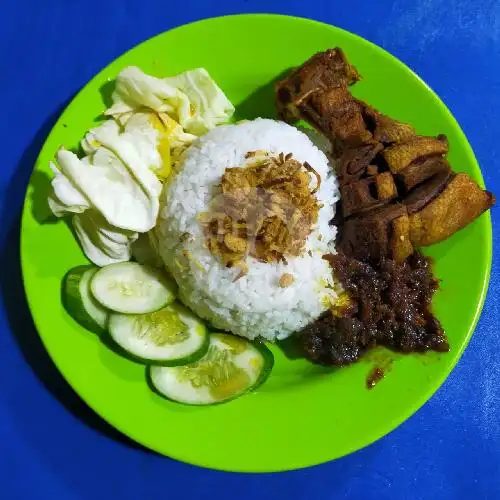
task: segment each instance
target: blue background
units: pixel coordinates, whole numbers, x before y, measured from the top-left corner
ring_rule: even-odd
[[[353,0],[341,2],[314,0],[263,1],[87,0],[4,0],[0,2],[0,285],[2,307],[0,318],[0,499],[37,499],[172,498],[263,499],[415,499],[500,498],[500,365],[498,323],[499,257],[494,257],[492,278],[485,308],[474,336],[461,361],[437,394],[414,416],[394,432],[368,448],[337,461],[306,470],[270,475],[238,475],[195,468],[151,453],[123,438],[88,409],[64,382],[42,349],[25,305],[18,262],[18,233],[20,208],[27,180],[38,152],[56,117],[76,91],[107,63],[141,41],[163,31],[200,18],[239,12],[278,12],[317,19],[350,30],[384,47],[410,66],[439,93],[461,124],[475,151],[489,189],[500,194],[498,123],[500,96],[500,2],[496,0],[430,0],[410,1]],[[496,248],[499,210],[492,210]]]

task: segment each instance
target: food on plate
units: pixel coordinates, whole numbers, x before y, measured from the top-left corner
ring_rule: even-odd
[[[417,250],[451,236],[493,205],[496,198],[482,189],[465,173],[455,173],[446,158],[450,145],[445,135],[419,136],[412,126],[390,118],[352,95],[348,88],[362,77],[338,47],[315,55],[276,84],[276,100],[279,116],[288,122],[260,118],[228,124],[235,108],[203,68],[166,78],[156,78],[135,67],[125,68],[117,77],[112,106],[105,113],[107,120],[87,132],[81,143],[83,157],[62,148],[57,153],[49,205],[57,216],[71,215],[76,235],[87,257],[101,268],[81,266],[68,273],[62,296],[69,313],[84,327],[102,334],[120,354],[148,366],[149,385],[165,398],[193,406],[227,402],[258,387],[272,371],[273,355],[262,342],[275,342],[293,335],[306,357],[315,363],[343,366],[354,362],[373,346],[382,345],[401,352],[449,351],[449,343],[439,320],[431,313],[431,301],[440,281],[432,275],[432,262]],[[384,377],[379,367],[369,375],[368,388]],[[207,333],[211,327],[228,333]],[[299,123],[303,119],[317,130]]]
[[[173,77],[163,78],[156,78],[146,74],[136,67],[127,67],[117,76],[115,90],[112,96],[113,104],[104,114],[117,119],[120,124],[124,124],[132,114],[138,111],[146,110],[165,114],[179,124],[183,131],[192,134],[192,139],[207,132],[216,126],[227,122],[234,112],[234,107],[205,69],[199,68],[185,72]]]
[[[415,245],[422,246],[430,245],[446,239],[465,225],[466,221],[472,220],[476,218],[494,203],[494,197],[491,193],[484,191],[464,173],[457,173],[439,196],[418,212],[410,216],[410,224],[411,238]]]
[[[140,314],[151,313],[160,309],[175,300],[176,287],[174,283],[166,277],[161,271],[132,262],[123,262],[109,265],[98,270],[90,281],[90,288],[93,296],[105,307],[113,311],[126,314]]]
[[[348,219],[343,222],[339,247],[344,253],[357,259],[375,261],[381,258],[392,258],[401,261],[411,254],[414,249],[410,239],[409,217],[405,206],[399,203],[395,203]]]
[[[139,234],[146,233],[154,227],[158,213],[158,202],[163,182],[168,178],[181,153],[197,136],[230,119],[235,109],[204,68],[199,68],[174,77],[162,79],[144,74],[138,67],[128,67],[121,72],[117,79],[112,106],[104,114],[110,118],[88,132],[81,143],[85,156],[81,158],[62,147],[50,167],[56,176],[52,182],[53,190],[49,198],[49,206],[57,217],[71,215],[75,232],[86,255],[96,265],[103,266],[116,262],[128,261],[132,257],[131,246]]]
[[[464,227],[494,204],[495,198],[491,193],[484,191],[466,174],[462,173],[457,181],[444,157],[448,151],[448,142],[445,136],[430,137],[417,135],[411,126],[393,120],[352,96],[348,87],[360,79],[359,73],[348,61],[339,47],[315,55],[279,82],[276,91],[278,111],[283,118],[291,122],[303,118],[330,139],[336,159],[341,196],[340,206],[346,229],[340,237],[339,248],[356,258],[391,257],[401,261],[412,252],[409,244],[404,250],[394,253],[391,247],[391,225],[385,222],[386,211],[379,211],[380,207],[393,204],[401,204],[401,208],[410,219],[410,224],[400,223],[398,236],[418,247],[438,242]],[[439,212],[439,229],[427,222],[429,216],[433,218]],[[418,232],[409,229],[418,226]],[[381,187],[382,180],[387,188]],[[376,241],[376,248],[370,244]],[[381,251],[377,256],[373,252]]]
[[[302,163],[293,158],[293,153],[274,155],[265,154],[258,156],[253,152],[246,153],[248,166],[244,168],[227,168],[221,179],[221,193],[203,222],[207,236],[207,246],[212,253],[220,255],[225,264],[236,265],[248,255],[264,262],[280,262],[291,256],[298,256],[302,253],[307,239],[318,219],[319,205],[315,195],[321,183],[321,178],[307,162]],[[315,173],[317,185],[311,190],[309,172]]]
[[[155,231],[150,231],[146,233],[139,234],[138,238],[131,244],[131,252],[134,259],[141,264],[151,267],[158,268],[163,268],[164,266],[159,254],[158,247],[158,243]]]
[[[109,311],[100,304],[93,296],[90,291],[90,282],[99,268],[91,265],[77,267],[68,272],[65,278],[63,288],[63,303],[67,311],[76,321],[89,330],[99,334],[104,331],[108,322]]]
[[[161,256],[178,285],[180,299],[197,314],[215,327],[252,339],[260,337],[271,341],[284,338],[304,327],[331,306],[337,295],[334,278],[322,255],[333,252],[336,229],[330,222],[334,215],[334,205],[338,198],[335,176],[326,156],[313,145],[306,135],[285,123],[263,119],[218,127],[196,141],[185,151],[177,172],[165,187],[156,232]],[[286,274],[294,278],[282,278]]]
[[[300,341],[310,360],[323,364],[345,365],[355,361],[368,349],[376,345],[382,345],[403,352],[422,352],[430,349],[441,352],[449,351],[449,345],[439,321],[430,312],[431,299],[438,286],[438,280],[432,275],[430,259],[415,251],[408,259],[400,263],[389,259],[383,258],[378,266],[353,259],[341,253],[326,256],[332,267],[332,271],[340,282],[346,295],[344,304],[339,303],[333,313],[327,312],[321,318],[304,329],[300,335]]]
[[[196,361],[204,355],[208,348],[208,337],[205,325],[189,311],[175,303],[153,312],[145,314],[129,314],[111,313],[108,328],[112,340],[134,359],[150,364],[156,364],[168,366],[181,365]]]
[[[56,156],[57,165],[51,164],[55,177],[52,183],[53,191],[49,199],[50,207],[56,216],[73,215],[73,226],[86,255],[96,264],[100,266],[130,259],[130,243],[137,238],[137,234],[151,230],[156,222],[162,185],[154,172],[150,170],[148,160],[133,137],[121,132],[116,124],[110,127],[101,127],[96,136],[101,144],[93,154],[80,159],[72,152],[60,148]]]
[[[435,137],[416,136],[405,138],[405,142],[401,142],[387,143],[392,145],[387,147],[382,151],[382,155],[385,160],[390,171],[394,174],[400,173],[410,165],[417,160],[435,156],[442,156],[448,154],[448,142],[446,136],[442,135]]]
[[[190,405],[205,405],[226,402],[246,393],[263,383],[271,371],[273,363],[273,355],[263,344],[251,342],[227,334],[213,333],[209,335],[210,341],[208,352],[199,361],[183,366],[173,367],[151,366],[149,370],[149,379],[156,392],[170,400]]]
[[[394,120],[354,97],[348,87],[360,80],[360,74],[348,61],[339,47],[315,55],[280,81],[276,89],[276,100],[280,116],[291,123],[303,118],[331,140],[341,194],[335,222],[339,227],[339,254],[327,257],[344,290],[346,307],[335,306],[301,332],[300,343],[307,357],[313,361],[325,364],[342,365],[353,362],[367,349],[378,344],[405,352],[428,350],[447,351],[449,346],[439,322],[430,311],[430,302],[439,282],[432,276],[429,260],[416,252],[416,248],[442,241],[471,222],[495,203],[495,196],[481,189],[466,173],[455,173],[445,158],[449,148],[446,136],[431,137],[417,135],[412,126]]]

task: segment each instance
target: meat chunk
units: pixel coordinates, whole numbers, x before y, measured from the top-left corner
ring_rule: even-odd
[[[489,191],[483,191],[466,173],[458,173],[439,196],[422,210],[410,216],[411,237],[412,243],[416,246],[424,246],[434,244],[447,238],[464,227],[489,208],[495,203],[495,197]]]
[[[453,176],[452,170],[446,170],[438,173],[426,181],[422,183],[413,189],[408,196],[404,199],[404,203],[407,207],[409,215],[421,210],[439,195],[444,189]]]
[[[341,201],[343,208],[343,214],[345,218],[362,211],[380,204],[376,195],[376,191],[375,183],[373,178],[356,181],[341,187]]]
[[[381,152],[383,148],[382,144],[378,142],[370,142],[359,147],[353,148],[345,148],[337,163],[337,174],[340,185],[346,184],[354,180],[358,180],[365,172],[379,152]],[[376,171],[368,172],[368,175],[373,175]]]
[[[376,261],[383,257],[392,257],[392,252],[396,245],[394,237],[393,221],[398,218],[407,215],[406,207],[400,204],[392,204],[349,219],[345,221],[339,246],[340,250],[344,253],[362,261]]]
[[[317,53],[298,68],[293,71],[290,75],[278,83],[278,88],[288,87],[295,95],[295,101],[303,101],[305,95],[312,90],[325,89],[341,85],[351,85],[360,79],[359,73],[354,66],[349,63],[342,49],[338,47]]]
[[[410,239],[410,222],[407,214],[404,214],[393,220],[392,225],[391,249],[392,259],[398,263],[402,262],[413,253],[414,249]]]
[[[406,191],[409,191],[419,184],[420,184],[434,176],[446,172],[451,172],[451,168],[446,159],[439,157],[433,157],[425,159],[421,162],[416,162],[411,164],[403,170],[399,172],[398,176],[404,185]]]
[[[409,141],[416,136],[414,128],[409,124],[403,123],[393,119],[388,116],[381,113],[363,102],[364,106],[363,110],[368,127],[373,133],[374,140],[378,141],[386,145],[396,144]]]
[[[362,107],[358,101],[352,97],[347,87],[343,85],[312,94],[309,100],[308,106],[302,106],[302,114],[304,118],[308,120],[322,133],[334,142],[341,142],[343,147],[358,146],[369,142],[372,138],[372,134],[367,128],[362,113]]]
[[[360,217],[354,217],[344,222],[342,230],[339,248],[345,254],[364,261],[372,259],[376,260],[382,255],[386,255],[388,247],[388,237],[386,224],[382,221]]]
[[[374,177],[379,201],[380,200],[390,200],[394,198],[398,195],[397,189],[392,174],[389,172],[384,172],[379,174]]]
[[[355,67],[348,62],[343,51],[339,47],[316,54],[276,84],[276,90],[278,114],[287,121],[293,121],[300,118],[310,96],[319,91],[343,85],[351,85],[360,79],[359,75]]]
[[[370,190],[370,185],[373,184],[373,180],[369,179],[363,179],[340,187],[341,195],[341,201],[343,208],[343,214],[345,218],[366,208],[371,206],[377,202],[376,198],[374,198]]]
[[[347,60],[342,50],[338,48],[316,54],[286,77],[276,84],[276,96],[278,115],[286,121],[296,121],[302,118],[308,121],[316,128],[333,142],[338,141],[359,144],[369,141],[372,134],[367,130],[362,113],[363,104],[355,99],[348,90],[347,86],[359,80],[359,73]]]
[[[448,151],[448,142],[446,136],[440,135],[436,137],[417,136],[407,142],[399,144],[386,148],[382,153],[390,169],[394,173],[398,173],[410,165],[414,161],[431,156],[440,156],[445,155]]]
[[[356,181],[345,185],[341,185],[341,200],[344,217],[348,217],[359,212],[369,209],[375,208],[385,204],[390,200],[397,196],[397,190],[391,172],[384,172],[384,173]]]

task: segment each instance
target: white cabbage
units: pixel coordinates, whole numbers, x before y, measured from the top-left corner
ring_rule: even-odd
[[[184,72],[177,76],[163,79],[153,77],[145,74],[138,67],[127,67],[118,74],[115,91],[112,96],[113,104],[104,114],[115,117],[121,124],[130,117],[129,113],[141,111],[145,108],[157,112],[165,113],[178,123],[185,131],[196,136],[202,135],[219,124],[227,122],[234,112],[234,107],[205,69],[200,68]]]
[[[109,224],[98,211],[91,209],[81,214],[75,214],[72,219],[72,224],[79,241],[84,252],[93,263],[99,266],[105,266],[117,262],[128,261],[131,257],[131,244],[138,238],[138,233],[119,229]]]
[[[130,243],[137,238],[137,234],[149,231],[155,226],[159,207],[159,196],[163,185],[147,165],[157,148],[149,141],[149,147],[137,140],[138,134],[119,134],[117,129],[110,127],[98,127],[92,131],[94,141],[100,145],[89,155],[80,160],[74,153],[61,148],[56,155],[57,165],[50,164],[55,176],[52,182],[53,191],[49,199],[49,205],[56,216],[61,217],[70,213],[77,214],[72,218],[75,231],[87,256],[96,264],[116,262],[130,259]],[[141,140],[146,141],[145,136],[141,135]]]
[[[169,85],[161,79],[146,74],[137,67],[131,66],[122,70],[116,79],[116,84],[115,89],[112,95],[113,105],[104,113],[109,116],[118,117],[124,113],[136,111],[142,108],[151,109],[158,112],[164,112],[170,115],[178,115],[177,111],[180,102],[183,97],[179,91],[174,87]]]
[[[193,70],[182,73],[177,76],[163,79],[165,82],[181,91],[187,96],[187,100],[182,100],[182,106],[179,107],[179,124],[187,131],[198,136],[205,134],[219,124],[225,123],[230,119],[234,112],[235,108],[205,69],[198,68]]]
[[[98,266],[129,260],[132,255],[131,247],[141,233],[149,233],[135,245],[137,253],[150,260],[155,251],[154,230],[159,208],[159,197],[162,185],[159,179],[166,179],[182,151],[197,137],[218,125],[228,121],[235,109],[204,68],[188,71],[175,77],[162,79],[147,75],[136,67],[127,67],[117,76],[112,106],[104,114],[112,118],[89,130],[80,143],[86,156],[80,159],[77,155],[65,149],[60,149],[50,166],[55,176],[52,182],[53,190],[48,199],[52,212],[60,218],[71,213],[74,230],[87,257]]]

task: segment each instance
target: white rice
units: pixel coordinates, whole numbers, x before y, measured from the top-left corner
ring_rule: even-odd
[[[335,284],[327,262],[322,259],[323,254],[334,251],[336,228],[328,223],[333,218],[335,203],[339,196],[336,180],[327,158],[310,140],[305,134],[282,122],[264,119],[257,119],[250,122],[218,127],[194,142],[183,155],[180,172],[169,182],[164,191],[157,230],[160,254],[179,286],[181,300],[201,317],[209,321],[214,328],[226,330],[251,339],[261,337],[272,341],[285,338],[317,318],[336,297]],[[211,202],[220,192],[219,184],[226,168],[245,165],[245,153],[260,150],[274,154],[291,153],[301,162],[307,161],[320,175],[322,180],[317,197],[321,207],[317,225],[307,240],[304,255],[288,259],[288,263],[262,263],[251,257],[247,258],[249,274],[233,282],[240,270],[227,268],[206,247],[203,230],[197,219],[199,214],[208,210]],[[279,279],[285,273],[293,274],[295,282],[287,288],[279,288]],[[311,175],[311,186],[316,182],[315,176]]]

